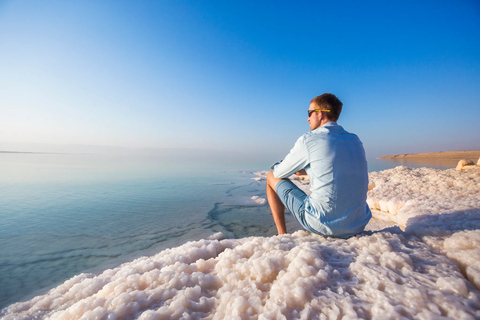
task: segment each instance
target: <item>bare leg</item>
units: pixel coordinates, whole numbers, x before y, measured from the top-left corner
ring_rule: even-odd
[[[266,191],[267,198],[278,233],[279,234],[286,234],[287,232],[285,221],[285,207],[275,191],[276,184],[282,179],[274,178],[273,172],[269,172],[267,176]]]

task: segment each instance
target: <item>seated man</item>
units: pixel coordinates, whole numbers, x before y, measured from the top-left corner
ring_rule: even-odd
[[[363,144],[356,135],[346,131],[336,123],[341,112],[343,104],[334,94],[326,93],[311,100],[308,112],[308,120],[311,131],[301,136],[284,160],[273,165],[267,177],[267,185],[266,192],[271,211],[279,234],[287,234],[284,211],[286,206],[302,226],[308,231],[322,235],[343,238],[347,238],[363,231],[371,216],[371,212],[366,202],[368,187],[368,177],[367,164]],[[294,173],[299,174],[307,174],[311,183],[311,195],[307,195],[287,178]]]

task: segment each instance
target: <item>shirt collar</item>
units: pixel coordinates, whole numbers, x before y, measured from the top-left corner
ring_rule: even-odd
[[[333,122],[329,122],[318,128],[312,131],[313,132],[317,131],[321,131],[323,129],[331,128],[340,126],[335,122],[331,121]]]
[[[329,122],[323,125],[322,127],[329,127],[338,126],[338,124],[336,122],[332,121],[333,122]]]

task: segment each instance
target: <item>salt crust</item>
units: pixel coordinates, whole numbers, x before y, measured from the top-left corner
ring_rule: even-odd
[[[262,205],[266,204],[267,200],[264,198],[262,198],[258,196],[254,196],[250,198],[256,203]]]
[[[418,216],[433,214],[443,214],[469,210],[480,210],[480,172],[476,170],[458,171],[454,169],[442,170],[427,168],[414,169],[403,166],[399,166],[395,168],[379,172],[373,172],[369,174],[369,189],[367,202],[371,209],[379,210],[387,214],[390,219],[404,229],[408,227],[409,220]]]
[[[302,231],[293,234],[267,238],[253,237],[236,240],[201,240],[163,251],[154,256],[141,258],[96,276],[91,274],[78,275],[46,294],[24,303],[18,303],[5,310],[4,319],[24,319],[33,317],[53,319],[310,319],[395,319],[405,317],[420,319],[438,319],[442,316],[453,319],[472,319],[480,317],[480,293],[463,276],[456,263],[415,237],[389,232],[380,232],[354,237],[347,240],[325,238]]]
[[[370,174],[370,180],[374,185],[369,192],[369,202],[392,201],[404,204],[382,213],[394,221],[401,215],[406,222],[404,232],[396,228],[364,233],[346,240],[322,237],[303,231],[281,236],[226,239],[219,232],[206,239],[187,243],[179,247],[165,250],[151,257],[143,257],[97,275],[81,274],[48,292],[29,301],[15,304],[1,311],[1,319],[273,319],[480,319],[480,223],[478,177],[467,171],[398,168]]]

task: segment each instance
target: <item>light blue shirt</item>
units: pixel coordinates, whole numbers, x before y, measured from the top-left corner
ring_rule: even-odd
[[[335,122],[328,122],[323,126],[303,135],[299,138],[290,152],[281,163],[272,166],[274,177],[279,178],[286,178],[304,168],[311,182],[311,194],[305,199],[305,219],[315,232],[324,235],[342,237],[347,237],[362,232],[372,216],[371,212],[366,202],[368,187],[368,171],[364,148],[362,143],[356,135],[346,131]]]

